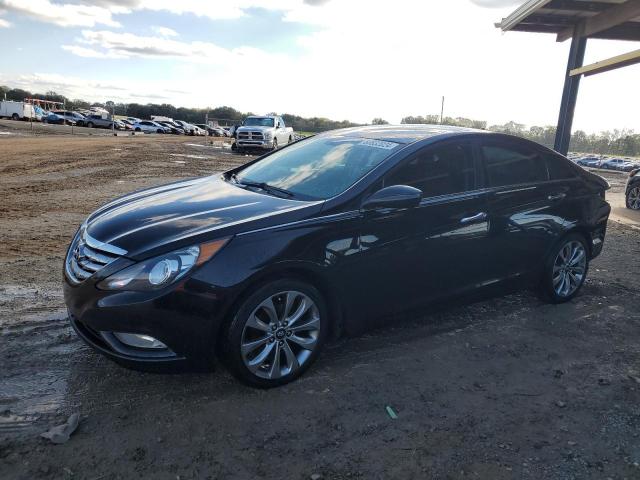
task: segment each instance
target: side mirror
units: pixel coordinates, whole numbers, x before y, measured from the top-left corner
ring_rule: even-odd
[[[376,192],[366,199],[361,208],[365,211],[369,211],[381,209],[401,209],[412,208],[418,206],[422,198],[422,191],[413,187],[405,185],[394,185],[382,189]]]

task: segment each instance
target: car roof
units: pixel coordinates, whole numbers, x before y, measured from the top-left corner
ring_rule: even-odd
[[[348,128],[330,131],[321,134],[322,136],[335,137],[354,137],[396,142],[397,143],[407,144],[437,136],[447,136],[474,133],[481,133],[486,134],[491,133],[484,130],[443,125],[415,124],[405,124],[401,125],[376,125]]]

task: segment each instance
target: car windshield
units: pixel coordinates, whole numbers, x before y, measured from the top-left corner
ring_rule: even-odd
[[[262,184],[286,190],[296,196],[307,199],[328,199],[343,192],[393,153],[400,148],[399,144],[392,142],[350,137],[325,137],[319,136],[304,140],[278,151],[239,171],[234,178],[240,183]]]
[[[249,117],[244,121],[244,126],[259,126],[274,127],[274,119],[267,117]]]

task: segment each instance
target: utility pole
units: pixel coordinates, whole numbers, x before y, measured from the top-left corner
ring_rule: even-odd
[[[441,124],[443,124],[443,118],[444,104],[445,98],[446,97],[442,96],[441,108],[440,123]]]
[[[112,102],[112,106],[111,104],[112,110],[112,114],[111,118],[112,126],[112,133],[114,137],[116,135],[115,130],[115,120],[114,116],[115,110],[115,102]]]

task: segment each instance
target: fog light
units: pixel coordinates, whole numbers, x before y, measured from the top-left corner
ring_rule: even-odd
[[[120,341],[125,344],[129,346],[138,348],[157,349],[166,349],[167,347],[164,343],[148,335],[128,333],[114,332],[114,336]]]

